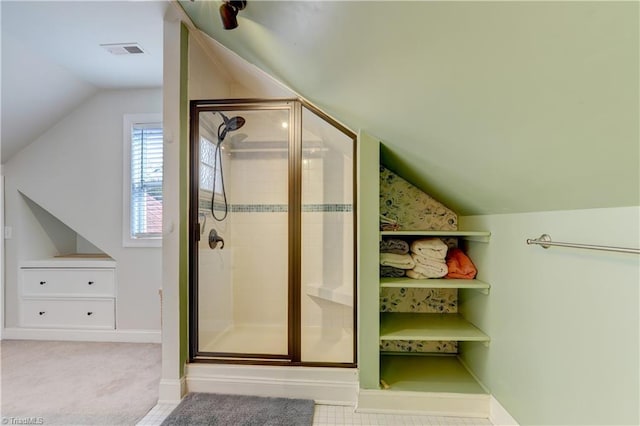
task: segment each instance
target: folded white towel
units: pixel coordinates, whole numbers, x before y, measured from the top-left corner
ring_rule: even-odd
[[[414,279],[425,279],[430,278],[426,276],[413,270],[408,270],[405,272],[407,277]]]
[[[448,268],[446,264],[441,262],[435,261],[418,264],[413,268],[414,271],[423,275],[428,278],[439,278],[445,276],[448,272]]]
[[[380,253],[380,264],[386,266],[390,266],[401,269],[412,269],[415,267],[415,263],[410,254]]]
[[[433,266],[440,264],[445,264],[446,266],[446,260],[444,259],[429,257],[422,256],[411,252],[411,256],[414,261],[416,265]]]
[[[445,243],[438,238],[427,238],[413,241],[410,248],[412,252],[421,256],[428,258],[441,259],[445,259],[448,247]]]

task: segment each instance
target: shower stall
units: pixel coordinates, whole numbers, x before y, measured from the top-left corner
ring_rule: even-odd
[[[301,100],[191,101],[190,182],[190,360],[195,361],[254,364],[322,366],[356,366],[356,322],[354,199],[354,166],[355,134]]]

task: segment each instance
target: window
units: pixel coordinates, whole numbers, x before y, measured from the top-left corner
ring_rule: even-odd
[[[209,193],[213,192],[214,178],[216,193],[221,193],[222,184],[221,179],[221,169],[220,158],[215,156],[215,144],[204,137],[200,137],[200,189]],[[214,174],[214,164],[217,163],[215,169],[215,177]]]
[[[160,246],[162,235],[163,135],[160,114],[136,114],[134,115],[125,115],[124,120],[125,159],[124,166],[124,222],[123,233],[123,246]]]

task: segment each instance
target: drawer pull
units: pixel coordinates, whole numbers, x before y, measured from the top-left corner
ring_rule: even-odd
[[[87,315],[90,316],[94,313],[92,312],[87,312]]]
[[[46,281],[40,281],[39,284],[42,285],[46,284]]]
[[[39,315],[41,316],[45,314],[47,312],[43,311],[39,311]]]
[[[88,285],[92,285],[96,282],[93,281],[88,281]]]

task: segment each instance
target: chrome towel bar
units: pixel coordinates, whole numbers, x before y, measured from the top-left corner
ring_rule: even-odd
[[[606,246],[594,245],[580,244],[561,242],[554,242],[548,234],[542,234],[539,238],[535,239],[527,239],[526,241],[528,245],[535,244],[539,245],[546,249],[552,246],[557,246],[577,248],[586,249],[618,252],[627,253],[640,254],[640,249],[634,248],[630,248]]]

